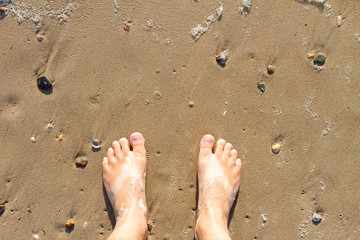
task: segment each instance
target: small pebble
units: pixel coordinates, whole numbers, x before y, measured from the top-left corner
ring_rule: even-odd
[[[272,146],[272,151],[274,154],[278,154],[280,152],[281,146],[279,143],[274,143]]]
[[[2,7],[0,7],[0,12],[6,12],[6,8]]]
[[[193,101],[189,101],[188,106],[191,108],[193,108],[195,104]]]
[[[47,90],[52,88],[52,84],[48,77],[45,75],[42,76],[37,79],[37,84],[39,89],[43,90]]]
[[[157,99],[161,99],[162,96],[160,91],[156,89],[153,93],[154,98]]]
[[[37,35],[37,40],[38,42],[42,42],[44,38],[42,35]]]
[[[267,71],[269,75],[273,74],[275,70],[274,66],[270,65],[267,67]]]
[[[314,224],[319,224],[321,221],[322,217],[319,215],[315,213],[313,216],[312,221]]]
[[[35,143],[36,139],[35,141],[35,137],[31,137],[31,142]]]
[[[75,223],[74,224],[74,220],[72,219],[68,219],[70,220],[66,221],[65,226],[67,228],[73,228]]]
[[[316,55],[312,53],[308,53],[307,56],[308,59],[314,59]]]
[[[145,103],[145,105],[149,105],[150,101],[148,100],[146,100]]]
[[[324,54],[320,53],[316,55],[314,59],[314,65],[317,66],[323,66],[325,64],[326,56]]]
[[[58,140],[61,141],[63,140],[63,135],[59,135]]]
[[[91,143],[93,148],[96,149],[100,149],[101,147],[101,142],[97,140],[92,140]]]
[[[33,239],[35,240],[39,240],[39,237],[36,233],[34,236],[33,234]]]
[[[87,158],[85,157],[87,156],[80,156],[75,159],[75,163],[77,167],[85,168],[87,166],[88,162]]]

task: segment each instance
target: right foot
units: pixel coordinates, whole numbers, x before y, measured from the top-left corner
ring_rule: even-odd
[[[114,141],[111,148],[108,149],[107,154],[103,161],[103,179],[107,194],[112,205],[116,219],[116,225],[114,231],[108,239],[144,239],[147,233],[147,224],[146,217],[147,213],[145,197],[146,158],[145,151],[145,141],[143,137],[140,133],[133,133],[130,137],[130,142],[133,148],[131,152],[129,148],[129,143],[126,138],[122,138],[118,141]]]
[[[230,210],[234,201],[240,185],[240,178],[241,162],[239,158],[237,158],[237,151],[233,149],[231,144],[222,139],[217,141],[215,153],[213,155],[212,150],[214,146],[215,140],[212,135],[205,135],[200,142],[200,149],[198,165],[198,178],[199,190],[196,231],[196,236],[200,239],[212,239],[221,240],[230,238],[227,226]]]

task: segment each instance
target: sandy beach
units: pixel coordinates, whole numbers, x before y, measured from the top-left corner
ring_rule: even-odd
[[[0,0],[0,67],[1,71],[0,116],[0,239],[32,239],[35,234],[41,239],[106,239],[114,227],[114,216],[103,186],[101,162],[112,142],[138,131],[146,138],[147,164],[146,197],[148,208],[149,240],[193,239],[196,217],[196,172],[200,138],[207,133],[229,140],[238,151],[243,164],[241,184],[229,227],[232,239],[348,239],[360,239],[360,4],[357,0],[344,1],[292,0],[181,1],[139,0],[130,1],[60,0],[56,1],[24,0],[10,1]],[[52,84],[51,92],[38,89],[37,79],[45,74]],[[217,63],[216,56],[225,50],[229,51],[224,67]],[[88,162],[85,168],[76,167],[75,160],[83,155]],[[326,59],[323,65],[313,63],[320,52]],[[69,219],[74,219],[75,227],[69,231],[64,224]],[[271,149],[274,143],[280,143],[280,151],[275,155]],[[101,142],[101,149],[92,149],[92,139]],[[312,222],[314,213],[323,217],[318,225]],[[274,72],[269,74],[267,68],[273,65]]]

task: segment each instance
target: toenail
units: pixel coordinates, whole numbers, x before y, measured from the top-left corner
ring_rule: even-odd
[[[136,141],[140,140],[140,136],[136,134],[134,135],[132,135],[131,138],[132,141]]]
[[[209,143],[213,143],[214,139],[210,136],[205,136],[204,140],[205,142],[211,144]]]

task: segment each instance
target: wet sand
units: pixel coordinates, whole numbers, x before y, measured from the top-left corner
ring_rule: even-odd
[[[360,212],[358,204],[360,200],[359,154],[360,134],[360,82],[360,9],[357,1],[326,1],[324,8],[296,1],[275,1],[254,0],[249,14],[241,14],[238,1],[222,1],[223,16],[210,25],[209,30],[196,41],[191,38],[190,30],[201,23],[220,6],[216,1],[117,1],[117,9],[112,1],[69,1],[74,5],[60,18],[45,14],[39,22],[33,19],[25,19],[20,25],[16,17],[10,13],[1,20],[0,65],[2,70],[0,100],[0,182],[0,203],[6,208],[0,217],[0,235],[5,239],[31,239],[35,233],[42,239],[106,239],[112,229],[111,208],[107,205],[102,183],[101,161],[112,141],[139,131],[146,139],[148,166],[146,188],[150,231],[148,239],[194,239],[196,196],[196,165],[200,138],[207,133],[229,140],[238,151],[243,162],[242,182],[230,225],[232,239],[356,239],[360,237]],[[52,94],[45,94],[37,88],[37,77],[45,72],[53,82]],[[308,53],[324,53],[327,58],[323,68],[314,67],[313,60],[306,57]],[[224,68],[216,63],[215,56],[225,49],[231,52]],[[89,163],[84,169],[75,167],[74,160],[78,155],[85,155]],[[91,146],[91,139],[100,139],[102,148],[96,152]],[[71,217],[76,224],[72,231],[66,231],[64,224]],[[278,141],[282,146],[278,155],[271,152],[271,145]],[[63,9],[70,2],[64,0],[55,2],[54,9]],[[314,225],[311,221],[314,212],[322,216],[320,224]],[[41,1],[20,1],[26,6],[41,6]],[[335,20],[338,15],[343,15],[342,25],[338,27]],[[268,75],[266,68],[271,64],[275,69],[274,74]],[[265,93],[260,93],[258,83],[265,84]],[[124,25],[130,20],[130,32],[124,31]],[[41,43],[37,41],[38,33],[45,38]],[[194,106],[189,108],[189,101],[193,101]],[[46,129],[50,122],[54,127]]]

